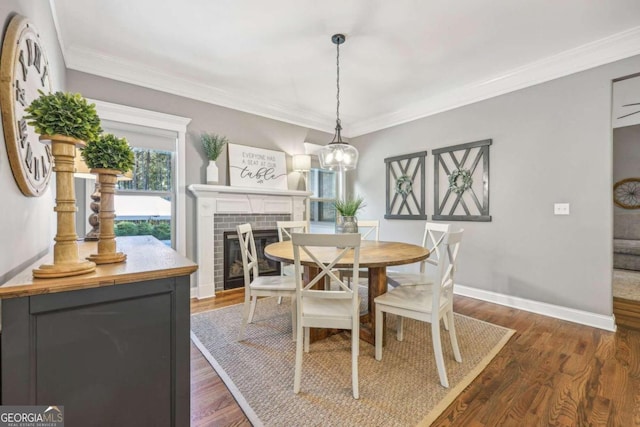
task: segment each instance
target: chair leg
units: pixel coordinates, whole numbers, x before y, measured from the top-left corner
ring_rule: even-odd
[[[375,333],[375,359],[379,361],[382,359],[382,354],[383,332],[383,315],[380,304],[376,304],[375,313],[376,328]]]
[[[358,369],[359,345],[359,324],[353,324],[351,333],[352,337],[352,384],[353,396],[355,399],[359,399],[359,392]]]
[[[292,326],[292,338],[295,342],[296,341],[297,331],[297,320],[296,299],[294,296],[291,301],[291,306]]]
[[[282,302],[282,298],[281,296],[279,297],[278,298],[277,304],[280,305]]]
[[[449,331],[449,323],[448,316],[445,316],[442,318],[445,330]]]
[[[309,327],[305,327],[304,330],[304,352],[307,353],[309,352],[310,336],[310,329]]]
[[[454,354],[455,360],[461,364],[462,360],[457,340],[453,315],[453,311],[448,311],[445,318],[448,319],[450,340],[451,342]]]
[[[297,333],[296,346],[296,358],[295,362],[294,385],[294,393],[299,393],[301,384],[302,358],[303,356],[303,344],[304,340],[303,335],[303,327],[299,324],[296,329]]]
[[[397,320],[396,333],[397,341],[403,341],[404,321],[404,317],[397,315]]]
[[[440,333],[440,326],[439,321],[432,321],[431,325],[433,345],[435,358],[441,385],[447,388],[449,387],[444,361],[442,350],[441,340]]]
[[[249,314],[248,319],[248,323],[253,323],[253,317],[254,317],[257,300],[257,296],[253,296],[251,302]]]

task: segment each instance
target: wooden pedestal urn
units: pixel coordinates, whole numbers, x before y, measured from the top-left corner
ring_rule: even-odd
[[[101,193],[99,217],[99,226],[98,253],[90,255],[87,259],[98,264],[105,264],[122,262],[126,260],[126,254],[116,251],[116,244],[114,228],[115,211],[114,202],[115,187],[118,176],[122,174],[121,170],[98,168],[93,168],[90,173],[97,174]]]
[[[53,264],[44,264],[33,270],[33,276],[37,278],[51,278],[64,277],[88,273],[94,271],[96,267],[96,263],[86,260],[81,260],[79,256],[75,223],[77,207],[76,207],[74,183],[74,160],[76,153],[76,146],[81,147],[85,145],[84,141],[61,135],[42,135],[39,139],[45,143],[51,142],[51,150],[54,160],[54,170],[56,174],[56,205],[54,209],[57,215],[57,229],[54,248],[54,259]]]

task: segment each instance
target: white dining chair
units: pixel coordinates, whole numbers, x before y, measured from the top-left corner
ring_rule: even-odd
[[[294,254],[295,276],[297,283],[296,292],[297,316],[296,359],[294,381],[294,392],[299,394],[301,387],[302,364],[303,352],[309,352],[309,328],[321,328],[344,329],[351,331],[352,372],[352,392],[354,398],[359,399],[358,372],[359,338],[359,321],[358,272],[361,234],[303,234],[293,233],[292,240]],[[352,273],[354,278],[352,288],[337,275],[333,267],[349,252],[353,251]],[[321,272],[305,285],[302,279],[301,257],[303,253]],[[330,262],[318,260],[317,251],[327,247],[336,248],[337,254]],[[330,278],[335,287],[329,290],[316,286],[324,282],[325,276]]]
[[[387,283],[392,287],[412,285],[430,285],[434,283],[433,271],[437,267],[442,255],[441,246],[444,239],[451,228],[450,224],[440,223],[426,222],[423,237],[422,246],[426,248],[430,251],[429,257],[425,260],[420,262],[420,268],[419,273],[403,272],[389,270],[387,273]]]
[[[291,240],[291,234],[295,232],[296,233],[309,233],[309,223],[306,221],[277,221],[276,226],[278,233],[278,238],[280,242],[287,241]],[[294,272],[294,268],[293,264],[282,262],[281,265],[281,275],[286,276],[293,276]]]
[[[362,240],[375,240],[375,241],[379,240],[379,220],[358,220],[357,222],[358,226],[358,230],[361,235]]]
[[[441,248],[449,255],[442,258],[436,269],[434,286],[400,286],[376,298],[375,303],[376,328],[375,335],[375,357],[378,361],[382,360],[383,326],[383,313],[391,313],[398,316],[396,337],[399,342],[403,340],[404,317],[431,323],[432,340],[435,358],[441,385],[445,387],[449,387],[448,379],[445,367],[440,334],[440,319],[447,318],[448,329],[455,360],[460,363],[462,360],[456,336],[453,312],[453,292],[455,268],[463,230],[446,233]]]
[[[361,240],[366,240],[379,241],[379,220],[358,220],[358,230],[361,235]],[[350,283],[352,273],[350,269],[339,269],[341,279],[342,278],[346,278],[348,283]],[[368,269],[364,268],[359,270],[359,278],[368,278]]]
[[[296,287],[296,281],[294,277],[280,276],[260,276],[259,274],[257,253],[251,225],[247,223],[238,225],[236,228],[239,240],[244,273],[245,297],[239,340],[243,339],[245,330],[247,323],[252,323],[255,312],[258,297],[271,296],[281,297],[286,296],[292,298],[292,304],[291,308],[293,337],[296,338],[296,303],[295,299]]]

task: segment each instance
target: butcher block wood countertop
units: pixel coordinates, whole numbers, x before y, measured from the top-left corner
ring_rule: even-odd
[[[61,278],[41,279],[33,278],[32,270],[45,263],[53,263],[53,251],[38,260],[8,281],[0,286],[0,299],[4,299],[78,290],[99,287],[125,284],[162,278],[183,276],[191,274],[197,270],[197,264],[184,257],[152,236],[129,236],[127,237],[117,237],[117,250],[127,255],[126,261],[121,263],[98,265],[95,272],[80,275]],[[78,242],[80,259],[97,252],[97,242]]]

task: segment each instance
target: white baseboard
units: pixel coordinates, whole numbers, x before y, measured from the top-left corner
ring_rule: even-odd
[[[216,295],[214,286],[208,286],[206,287],[192,287],[190,292],[191,298],[203,299],[213,297],[217,296]]]
[[[455,294],[481,300],[531,312],[555,318],[614,332],[616,329],[615,318],[613,315],[609,316],[546,303],[498,293],[457,284],[455,284],[454,289]]]
[[[197,287],[196,298],[201,299],[212,297],[216,296],[215,290],[215,286],[213,283],[209,285],[200,285]]]

